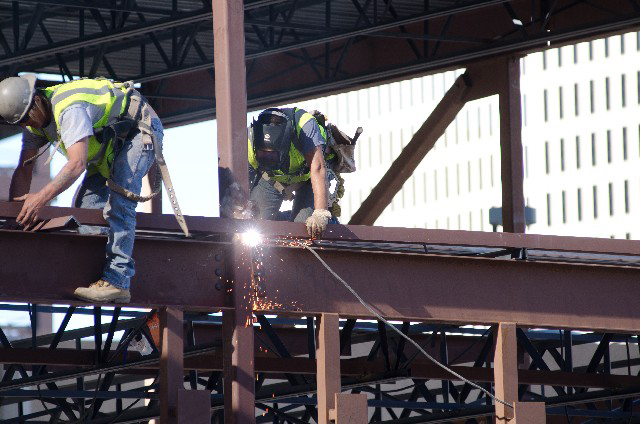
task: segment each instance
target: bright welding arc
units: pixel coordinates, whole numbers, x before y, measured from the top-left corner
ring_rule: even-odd
[[[508,407],[513,408],[513,405],[503,400],[498,398],[488,391],[480,386],[470,381],[438,361],[430,355],[416,342],[401,331],[391,324],[362,299],[348,283],[344,280],[308,245],[300,244],[300,246],[310,251],[333,276],[344,285],[365,308],[378,319],[383,322],[394,331],[413,345],[430,360],[443,369],[463,381],[487,394],[492,399]]]

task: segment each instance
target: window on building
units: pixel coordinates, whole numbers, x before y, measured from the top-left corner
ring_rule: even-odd
[[[484,231],[484,216],[483,209],[480,209],[480,231]]]
[[[637,94],[638,104],[640,104],[640,71],[637,71]]]
[[[606,77],[605,80],[605,102],[606,110],[610,110],[610,81],[609,77]]]
[[[609,130],[607,130],[607,157],[608,163],[611,163],[612,161],[612,148],[611,135],[611,131]]]
[[[547,68],[547,52],[545,51],[542,52],[543,66],[543,70],[546,70]]]
[[[524,157],[525,161],[524,165],[525,171],[525,177],[527,178],[529,177],[528,172],[528,146],[525,146],[524,149]]]
[[[574,64],[577,64],[578,62],[578,49],[577,45],[574,44],[573,47],[573,58]]]
[[[548,120],[548,93],[546,89],[544,89],[543,96],[544,117],[545,122],[549,121]]]
[[[527,126],[527,101],[526,94],[523,94],[523,99],[522,104],[523,108],[522,112],[523,118],[523,126]],[[479,117],[479,123],[480,121],[480,115]],[[480,123],[479,125],[479,131],[480,129]]]
[[[457,219],[457,229],[460,230],[462,229],[461,224],[461,216],[462,215],[458,214]]]
[[[622,138],[623,144],[622,142],[623,154],[623,160],[627,161],[628,157],[628,152],[627,133],[627,128],[623,126],[622,131]]]
[[[577,205],[578,221],[582,221],[582,193],[580,188],[578,188],[577,191]]]
[[[545,168],[546,174],[549,174],[550,172],[550,167],[549,148],[549,143],[547,142],[545,142]]]
[[[550,226],[551,226],[551,195],[548,193],[546,197],[547,197],[547,225]]]
[[[434,170],[434,198],[437,202],[438,198],[438,189],[437,176],[437,172],[438,171]]]
[[[630,210],[629,203],[629,182],[630,181],[626,180],[624,182],[624,199],[625,213],[627,213],[628,214]]]
[[[621,76],[621,103],[622,107],[626,107],[626,76],[627,75],[623,74]]]
[[[640,51],[640,31],[636,33],[636,43],[637,51]]]
[[[625,42],[624,35],[620,35],[620,49],[621,55],[624,55],[625,51]]]
[[[562,50],[561,48],[557,48],[558,60],[558,67],[562,67]]]
[[[605,57],[609,57],[609,38],[605,38],[604,41],[604,47]]]
[[[629,240],[631,239],[631,235],[630,233],[626,233],[625,236],[626,239]]]
[[[562,191],[562,217],[563,223],[566,223],[567,221],[566,206],[566,192],[564,191]]]
[[[580,169],[581,162],[580,161],[580,137],[578,136],[577,135],[575,140],[576,144],[576,168],[579,169]]]
[[[579,116],[579,102],[578,89],[578,85],[576,82],[574,85],[574,114],[575,116]]]
[[[456,164],[456,192],[459,197],[460,194],[460,168],[459,164]]]
[[[490,179],[491,187],[494,187],[494,172],[493,159],[493,155],[491,155],[490,158]]]
[[[591,144],[592,162],[592,166],[595,166],[596,164],[596,148],[595,133],[592,133],[591,136]]]
[[[559,87],[559,116],[561,120],[563,117],[563,88],[561,87]]]
[[[481,107],[478,107],[477,110],[478,119],[477,123],[478,137],[479,140],[481,137],[481,121],[482,123],[481,116]],[[526,124],[526,115],[525,117],[525,126]],[[526,101],[526,96],[525,99]]]
[[[469,225],[468,229],[471,230],[472,230],[473,225],[472,212],[469,212]]]
[[[481,191],[483,187],[483,183],[482,166],[482,160],[481,157],[478,161],[479,169],[478,167],[479,173],[479,188]]]
[[[426,171],[423,175],[423,203],[427,204],[427,180]]]
[[[594,82],[592,79],[590,82],[590,109],[591,113],[594,113],[595,112],[595,108],[594,89]]]
[[[613,184],[611,183],[608,184],[609,204],[609,210],[610,216],[613,216],[614,212],[614,205],[613,200],[614,202],[613,195]]]
[[[593,41],[589,41],[588,43],[589,51],[589,60],[592,61],[593,59]]]
[[[467,172],[467,176],[468,176],[467,180],[468,184],[468,192],[471,192],[472,185],[471,176],[471,165],[470,161],[468,161]]]
[[[489,104],[489,135],[492,136],[493,134],[493,128],[492,111],[492,106],[493,105]],[[640,97],[638,98],[640,99]],[[640,100],[639,101],[640,104]],[[640,91],[639,92],[640,94]]]
[[[560,139],[560,159],[561,171],[565,171],[565,163],[564,144],[564,139]]]
[[[597,192],[597,186],[593,186],[593,215],[595,220],[598,216],[598,211]]]

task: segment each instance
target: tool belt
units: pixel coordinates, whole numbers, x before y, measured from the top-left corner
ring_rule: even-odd
[[[121,186],[109,178],[107,184],[110,190],[136,202],[145,202],[153,198],[161,192],[161,180],[165,187],[176,219],[186,238],[190,236],[186,222],[180,208],[171,180],[168,168],[162,152],[162,147],[157,141],[151,126],[152,118],[158,118],[155,112],[140,93],[130,84],[126,93],[128,106],[124,115],[119,121],[103,129],[100,135],[104,141],[103,145],[105,150],[109,139],[113,139],[115,151],[119,143],[123,143],[134,130],[139,130],[142,135],[142,142],[153,149],[160,176],[155,178],[156,185],[149,196],[140,196]]]
[[[267,172],[262,172],[261,178],[267,182],[279,192],[284,198],[284,200],[292,200],[294,196],[293,192],[302,187],[302,186],[309,181],[304,181],[291,184],[284,184],[274,180],[268,176]]]

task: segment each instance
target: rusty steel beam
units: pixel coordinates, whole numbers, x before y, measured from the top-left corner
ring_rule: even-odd
[[[496,339],[496,347],[494,359],[494,391],[496,398],[511,405],[511,407],[499,402],[495,402],[496,412],[496,423],[508,423],[514,416],[514,411],[513,406],[514,402],[518,400],[518,376],[517,353],[516,325],[512,323],[500,323],[498,327]]]
[[[318,424],[330,424],[330,411],[335,408],[335,395],[341,393],[340,348],[339,319],[338,314],[322,314],[319,318],[317,340],[317,395],[318,417]]]
[[[499,70],[496,74],[500,82],[499,97],[500,128],[501,164],[502,192],[502,217],[504,232],[525,233],[525,209],[523,188],[524,178],[524,163],[523,159],[521,102],[520,87],[520,57],[508,57],[503,59]]]
[[[638,311],[633,301],[640,292],[637,282],[640,269],[631,267],[506,260],[458,256],[405,254],[380,252],[322,250],[320,255],[367,300],[379,308],[385,316],[406,321],[495,324],[501,321],[511,320],[523,326],[634,332],[638,330]],[[101,268],[104,238],[66,234],[0,231],[0,252],[3,258],[17,258],[6,262],[0,270],[0,300],[16,302],[62,303],[81,304],[72,299],[71,293],[80,284],[92,281]],[[230,307],[223,297],[229,266],[224,266],[229,244],[196,241],[141,239],[137,240],[134,254],[139,268],[132,285],[133,305],[147,307],[158,305],[183,306],[193,310],[211,311]],[[264,262],[267,296],[275,304],[281,304],[283,312],[303,314],[337,313],[344,317],[369,317],[369,313],[353,299],[310,253],[301,248],[264,247],[270,260]],[[538,235],[549,247],[568,238],[557,237],[551,241]],[[57,252],[64,252],[65,257],[73,256],[76,260],[65,264]],[[638,241],[619,244],[631,249]],[[475,233],[479,238],[495,233]],[[541,241],[537,237],[520,240]]]
[[[518,380],[519,384],[536,385],[618,389],[640,387],[640,377],[617,374],[612,374],[535,370],[518,369]],[[53,370],[93,366],[94,362],[90,351],[79,351],[71,349],[42,350],[0,348],[0,362],[5,364],[20,363],[24,365],[45,365]],[[283,358],[267,357],[262,354],[255,354],[255,371],[269,374],[274,378],[284,379],[284,373],[307,375],[316,375],[317,369],[316,360],[300,357]],[[366,357],[342,359],[340,363],[341,376],[358,377],[366,375],[389,375],[384,360],[369,361]],[[397,371],[398,378],[409,375],[413,378],[458,381],[457,378],[425,358],[421,357],[415,359],[409,368]],[[223,353],[206,353],[184,358],[184,371],[195,370],[207,372],[223,370]],[[494,370],[490,368],[452,365],[450,368],[467,379],[477,382],[494,382]],[[138,375],[156,375],[159,368],[158,362],[120,371],[124,373],[134,373]],[[133,362],[143,358],[135,352],[128,352],[126,362]],[[120,354],[113,359],[113,363],[125,363],[125,357]]]
[[[86,285],[97,280],[103,267],[105,238],[98,236],[84,236],[60,233],[35,233],[16,231],[0,231],[0,257],[4,258],[0,271],[0,300],[12,302],[87,305],[73,297],[73,291],[79,286]],[[168,306],[186,306],[191,310],[211,311],[224,303],[224,288],[219,276],[224,268],[227,247],[223,244],[194,242],[179,240],[154,240],[139,238],[136,242],[133,256],[136,261],[136,273],[131,283],[132,306],[151,308],[161,305]]]
[[[323,236],[323,240],[363,242],[390,242],[456,246],[470,246],[500,248],[518,248],[565,252],[623,255],[640,255],[640,241],[634,240],[558,236],[528,234],[500,233],[468,231],[363,226],[359,225],[330,225]],[[191,231],[208,235],[217,234],[223,239],[230,240],[232,234],[255,229],[267,238],[286,238],[303,239],[308,237],[304,223],[239,220],[220,218],[198,217],[185,217]],[[106,225],[100,210],[95,210],[55,207],[43,207],[42,217],[46,219],[71,215],[83,225]],[[137,213],[137,228],[145,230],[170,231],[180,233],[181,231],[172,215],[158,215],[143,213]],[[0,202],[0,218],[15,218],[20,210],[21,204],[16,202]]]
[[[160,360],[160,370],[159,374],[160,392],[161,423],[176,424],[183,422],[179,420],[181,413],[178,409],[178,393],[180,388],[183,388],[183,377],[184,373],[183,364],[184,360],[182,324],[183,316],[183,311],[176,308],[161,307],[159,313],[161,334],[160,349],[161,353]]]
[[[335,250],[320,250],[320,256],[358,293],[384,316],[391,319],[457,323],[475,323],[494,324],[509,320],[521,326],[601,330],[607,329],[611,332],[638,333],[640,314],[635,301],[640,292],[637,282],[640,277],[640,268],[490,259],[484,258]],[[286,310],[291,312],[301,310],[304,314],[337,313],[342,317],[369,317],[370,313],[305,249],[272,247],[264,253],[271,259],[264,262],[264,273],[267,284],[267,293]]]
[[[396,159],[382,178],[352,217],[348,224],[365,225],[372,225],[392,200],[425,157],[444,133],[447,128],[467,102],[492,95],[497,93],[500,88],[495,76],[500,67],[501,60],[490,60],[476,63],[468,67],[464,74],[458,77],[441,100]]]

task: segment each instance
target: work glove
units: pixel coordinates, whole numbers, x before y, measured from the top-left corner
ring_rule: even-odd
[[[309,236],[313,238],[319,238],[326,229],[328,222],[331,217],[331,213],[325,209],[315,209],[313,213],[306,221],[306,226]]]

